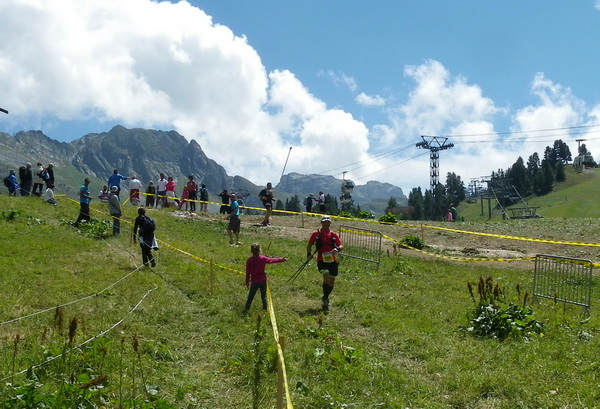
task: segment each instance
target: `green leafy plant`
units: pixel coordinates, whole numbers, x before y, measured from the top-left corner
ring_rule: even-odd
[[[366,210],[364,211],[359,212],[358,217],[360,219],[371,220],[375,217],[372,212]]]
[[[380,216],[379,220],[380,222],[389,223],[397,223],[397,218],[394,214],[390,213],[383,214],[385,215]]]
[[[8,210],[6,211],[2,211],[0,214],[0,219],[2,219],[8,221],[15,221],[18,215],[19,216],[24,211],[20,210]]]
[[[472,334],[477,337],[494,338],[501,340],[505,340],[509,338],[520,339],[543,334],[543,324],[536,319],[531,308],[527,306],[528,292],[524,294],[522,301],[520,295],[520,288],[517,284],[517,303],[507,302],[505,292],[490,276],[484,280],[481,276],[477,285],[478,301],[474,293],[474,286],[470,281],[467,285],[471,298],[475,305],[474,311],[469,314],[469,325],[461,327],[461,329]]]
[[[412,235],[407,235],[401,240],[401,244],[411,248],[421,249],[425,246],[424,242],[420,237]]]
[[[345,211],[340,211],[338,215],[338,216],[348,218],[353,218],[353,217],[352,213]]]
[[[84,234],[88,235],[95,238],[102,239],[106,239],[112,235],[112,226],[110,221],[102,219],[91,219],[86,222],[81,222],[77,227],[74,221],[68,221],[65,223],[77,229]]]

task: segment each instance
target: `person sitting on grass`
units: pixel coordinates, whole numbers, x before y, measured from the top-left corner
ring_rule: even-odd
[[[58,205],[58,202],[55,200],[54,195],[53,188],[54,190],[54,184],[50,185],[46,189],[44,194],[44,198],[45,202],[46,202],[53,205]]]
[[[250,248],[252,256],[247,259],[246,264],[246,286],[249,290],[248,297],[245,305],[244,314],[249,312],[253,299],[257,291],[260,290],[263,310],[267,310],[267,299],[266,292],[267,278],[265,272],[265,268],[266,264],[279,263],[287,261],[287,258],[272,258],[262,255],[259,243],[253,243]]]

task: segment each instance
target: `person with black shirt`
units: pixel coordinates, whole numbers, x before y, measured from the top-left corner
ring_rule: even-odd
[[[272,213],[272,204],[274,200],[271,181],[266,186],[266,188],[260,191],[259,195],[258,195],[266,210],[265,216],[262,223],[263,226],[268,226],[270,223],[270,217]]]

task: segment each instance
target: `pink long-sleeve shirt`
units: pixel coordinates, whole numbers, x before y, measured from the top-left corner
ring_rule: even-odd
[[[279,263],[286,261],[286,258],[272,258],[261,255],[249,257],[246,262],[246,285],[249,285],[251,283],[258,283],[266,281],[265,268],[266,264]]]

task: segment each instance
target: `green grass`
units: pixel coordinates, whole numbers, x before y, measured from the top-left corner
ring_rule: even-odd
[[[378,270],[368,263],[344,259],[333,295],[331,311],[326,316],[320,311],[321,279],[312,262],[293,283],[286,282],[304,260],[306,243],[278,233],[277,227],[263,229],[243,226],[241,247],[228,247],[224,220],[216,218],[179,218],[172,211],[148,211],[157,222],[157,238],[204,260],[242,272],[251,242],[260,241],[269,256],[288,256],[289,262],[269,266],[267,271],[280,335],[285,338],[286,369],[295,408],[572,408],[596,407],[600,394],[598,375],[599,322],[595,309],[600,290],[594,281],[591,319],[582,321],[581,309],[546,303],[533,305],[536,317],[546,324],[544,335],[521,340],[476,339],[458,330],[474,307],[465,284],[490,275],[514,296],[516,283],[530,291],[532,270],[514,268],[509,264],[460,263],[402,255],[385,255]],[[269,317],[260,310],[260,300],[255,298],[250,315],[242,316],[246,293],[242,274],[212,266],[208,263],[183,255],[163,245],[157,253],[158,265],[155,269],[141,269],[100,295],[63,307],[58,315],[53,311],[0,326],[0,377],[10,376],[12,368],[22,370],[98,334],[122,319],[122,324],[89,344],[35,370],[38,396],[60,396],[64,407],[75,407],[75,398],[83,399],[80,385],[87,379],[107,375],[103,390],[88,389],[90,405],[101,406],[99,394],[112,402],[105,407],[141,407],[144,401],[153,402],[143,407],[160,407],[157,395],[176,408],[275,408],[276,380],[276,351]],[[0,250],[2,255],[0,321],[9,320],[97,293],[133,271],[142,262],[138,246],[130,243],[127,223],[121,237],[99,240],[81,234],[66,222],[77,217],[78,205],[63,199],[57,208],[34,198],[10,198],[0,195],[1,214],[14,216],[14,221],[0,216]],[[578,235],[559,219],[545,219],[514,224],[486,223],[460,225],[509,234],[521,224],[528,237]],[[7,401],[13,393],[8,381],[19,387],[27,383],[27,376],[21,375],[3,380],[0,401]],[[580,241],[596,241],[597,224],[587,221]],[[68,324],[75,317],[79,323],[73,341],[68,338]],[[133,220],[136,208],[126,204],[124,219]],[[134,312],[129,313],[147,292],[155,288]],[[139,339],[138,357],[131,344],[134,338]],[[300,226],[300,222],[291,217],[285,224]],[[141,385],[151,385],[152,397]],[[306,227],[306,239],[314,226]]]
[[[596,205],[600,199],[600,170],[596,169],[594,173],[586,174],[578,174],[570,167],[566,167],[567,178],[565,182],[557,183],[552,192],[547,195],[539,197],[535,196],[524,198],[530,206],[538,207],[537,214],[546,218],[595,218],[600,217],[600,207]],[[483,204],[483,214],[480,200],[475,203],[462,202],[458,210],[461,216],[469,221],[488,221],[488,205],[486,200]],[[491,220],[501,220],[502,215],[494,215]],[[514,207],[523,207],[524,203],[514,204]]]

